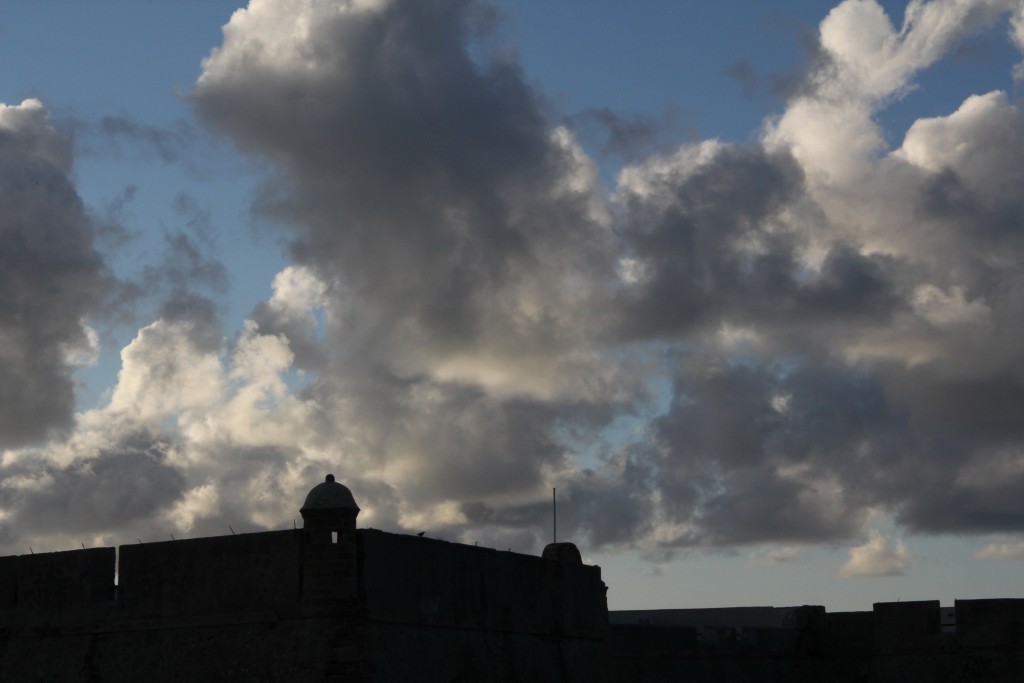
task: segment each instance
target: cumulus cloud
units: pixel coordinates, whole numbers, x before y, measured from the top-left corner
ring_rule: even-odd
[[[318,405],[293,396],[282,377],[292,363],[292,355],[282,337],[259,334],[251,322],[231,347],[207,348],[201,320],[159,319],[143,328],[122,353],[122,368],[107,404],[78,415],[76,429],[65,441],[5,451],[0,466],[0,535],[9,549],[16,533],[39,550],[83,542],[106,543],[123,541],[126,534],[146,539],[185,534],[220,533],[231,525],[240,530],[281,526],[294,516],[296,501],[310,481],[335,464],[339,447],[327,443],[338,436],[316,424]]]
[[[324,324],[291,315],[282,297],[255,312],[259,331],[284,337],[316,377],[305,391],[346,423],[348,442],[398,500],[392,517],[440,524],[485,526],[510,535],[542,524],[545,484],[559,477],[580,511],[615,510],[616,527],[581,514],[574,529],[600,543],[665,548],[774,541],[811,542],[856,536],[875,507],[891,506],[911,530],[1017,523],[1010,499],[1016,479],[1000,481],[1007,497],[990,497],[995,482],[979,475],[989,449],[1010,447],[1016,431],[980,393],[1001,376],[1003,404],[1018,391],[1004,371],[1021,363],[1012,339],[1017,286],[1013,146],[989,141],[1016,140],[1017,108],[995,93],[915,124],[891,151],[874,115],[913,88],[913,78],[966,36],[1010,13],[1011,3],[911,3],[899,29],[876,2],[843,2],[823,20],[804,80],[757,143],[694,142],[626,165],[611,196],[603,195],[590,161],[507,56],[468,51],[477,3],[252,3],[226,26],[224,43],[207,58],[192,99],[208,124],[274,164],[274,184],[256,208],[289,226],[296,266],[313,278]],[[608,114],[602,120],[650,148],[651,124],[622,127],[628,119]],[[623,414],[645,427],[626,435],[610,427]]]
[[[872,529],[866,542],[850,549],[848,561],[838,570],[841,577],[877,577],[897,575],[902,574],[910,562],[910,555],[905,543],[900,540],[893,540],[877,530]]]
[[[802,80],[756,142],[693,141],[666,151],[653,123],[609,112],[592,113],[625,163],[608,192],[575,132],[507,55],[486,50],[487,6],[471,0],[431,3],[254,1],[233,15],[189,98],[205,124],[266,164],[268,177],[252,209],[282,228],[292,259],[235,337],[227,337],[215,301],[228,276],[207,247],[201,212],[182,198],[191,228],[165,235],[166,259],[141,279],[162,304],[122,352],[122,371],[106,405],[81,414],[70,437],[33,448],[9,427],[0,538],[10,540],[21,515],[6,499],[33,511],[65,501],[31,532],[64,539],[54,528],[93,503],[99,512],[79,533],[108,534],[119,524],[96,499],[68,492],[119,467],[141,482],[112,498],[135,515],[122,529],[152,527],[194,534],[289,525],[305,490],[329,469],[351,486],[362,508],[361,523],[526,550],[546,540],[551,485],[560,488],[559,533],[598,548],[635,549],[659,562],[686,548],[753,547],[752,562],[793,561],[801,545],[864,538],[840,572],[848,576],[892,576],[909,564],[907,546],[867,527],[875,510],[888,511],[905,532],[1014,533],[1024,529],[1024,427],[1022,212],[1024,122],[1019,105],[1002,92],[975,93],[953,111],[928,112],[903,131],[883,131],[878,114],[914,89],[914,79],[972,32],[1004,20],[1020,47],[1022,7],[1012,2],[911,2],[898,28],[874,0],[845,0],[823,19]],[[49,398],[91,346],[82,322],[102,263],[86,248],[85,280],[40,334],[6,349],[52,349],[60,363],[26,373]],[[3,110],[13,154],[51,166],[74,207],[65,151],[33,103]],[[60,414],[30,434],[71,424],[69,393]],[[89,245],[88,224],[71,221],[81,245]]]
[[[976,552],[974,557],[978,559],[993,560],[1024,560],[1024,542],[1018,541],[1005,540],[1003,541],[995,541],[988,543]]]
[[[800,552],[799,547],[789,546],[777,547],[762,548],[752,551],[749,556],[751,563],[757,565],[770,565],[794,562],[799,558]]]
[[[223,45],[208,57],[192,98],[208,124],[232,136],[241,148],[276,160],[278,191],[265,196],[258,209],[292,226],[292,253],[299,266],[275,285],[276,296],[253,315],[261,332],[284,335],[302,367],[319,370],[305,393],[330,406],[375,473],[415,506],[507,506],[538,498],[554,471],[571,470],[557,434],[560,429],[593,430],[611,419],[613,405],[626,405],[644,390],[632,367],[592,341],[606,333],[600,310],[616,283],[609,212],[600,196],[596,168],[567,129],[552,124],[541,96],[528,86],[517,65],[496,54],[471,56],[467,46],[476,27],[477,3],[358,3],[347,5],[255,2],[232,18]],[[323,304],[323,344],[310,319],[297,318],[288,302],[299,285]]]

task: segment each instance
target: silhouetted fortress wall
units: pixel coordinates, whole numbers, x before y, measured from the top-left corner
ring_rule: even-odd
[[[599,680],[607,618],[600,568],[369,529],[320,538],[306,529],[130,545],[74,551],[0,558],[0,681],[154,681],[495,680]]]
[[[349,490],[329,477],[305,499],[302,529],[0,558],[0,681],[105,682],[130,681],[297,681],[632,681],[781,681],[792,682],[929,681],[1024,681],[1024,600],[958,600],[953,614],[936,601],[875,604],[872,612],[829,614],[820,606],[608,612],[599,567],[583,565],[573,544],[550,544],[541,557],[355,527],[358,508]]]

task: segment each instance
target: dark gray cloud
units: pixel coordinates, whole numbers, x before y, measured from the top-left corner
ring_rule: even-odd
[[[518,66],[502,59],[478,63],[467,53],[469,2],[423,3],[393,3],[376,16],[374,12],[345,12],[317,21],[307,40],[317,48],[315,68],[299,78],[296,65],[261,59],[239,66],[225,62],[220,72],[212,63],[192,96],[201,115],[215,128],[229,133],[243,149],[264,154],[280,163],[281,176],[272,181],[278,191],[265,193],[260,208],[295,227],[292,252],[300,262],[313,266],[326,282],[340,282],[358,293],[380,318],[372,333],[379,335],[405,320],[428,336],[426,343],[452,348],[486,343],[484,327],[515,320],[503,310],[502,294],[539,278],[558,276],[566,268],[594,269],[593,255],[603,247],[577,196],[551,196],[575,162],[568,152],[553,143],[543,100],[525,84]]]
[[[804,246],[798,235],[772,228],[780,213],[805,200],[802,176],[795,161],[786,154],[768,154],[761,146],[727,148],[692,173],[667,173],[654,177],[650,191],[665,198],[655,203],[643,197],[633,198],[622,232],[630,257],[636,260],[641,274],[638,282],[620,291],[621,334],[627,338],[674,337],[723,324],[783,326],[810,321],[822,323],[837,319],[847,324],[884,320],[902,304],[886,271],[894,267],[886,259],[867,255],[842,242],[833,243],[816,272],[809,272],[798,251]]]
[[[35,536],[57,532],[72,537],[105,532],[114,527],[159,528],[158,514],[181,495],[185,482],[181,473],[167,462],[167,450],[172,444],[156,434],[140,431],[126,434],[114,445],[100,450],[94,458],[79,459],[63,467],[33,459],[5,467],[2,476],[7,481],[41,482],[43,486],[5,486],[3,504],[12,514],[3,522],[29,542]]]
[[[13,446],[34,442],[71,427],[75,395],[68,354],[90,344],[82,320],[98,307],[108,285],[103,259],[93,246],[93,227],[71,182],[71,142],[48,123],[45,109],[36,101],[0,109],[0,203],[4,208],[0,221],[0,405],[0,446]]]
[[[685,135],[692,138],[693,123],[687,121],[682,112],[671,110],[658,117],[641,114],[625,114],[603,107],[589,109],[569,118],[569,124],[584,141],[593,141],[602,154],[616,157],[627,162],[633,162],[647,158],[656,153],[663,153],[670,150],[670,140]]]
[[[612,545],[623,547],[643,546],[645,538],[656,526],[655,517],[658,511],[653,501],[654,475],[646,460],[631,453],[622,452],[606,458],[597,469],[586,468],[574,475],[557,481],[557,537],[562,540],[569,539],[586,547],[600,547]],[[466,533],[483,534],[496,548],[513,546],[522,551],[537,547],[538,543],[550,542],[555,532],[553,506],[550,499],[524,504],[504,504],[480,500],[463,504],[461,509],[467,519],[463,527]]]
[[[678,501],[667,509],[673,517],[695,529],[678,541],[680,545],[703,543],[730,545],[769,540],[795,542],[819,541],[842,537],[858,529],[860,510],[871,502],[871,487],[860,489],[861,467],[876,466],[862,460],[854,467],[856,444],[883,442],[888,435],[884,397],[871,381],[838,368],[819,368],[807,364],[763,366],[712,361],[708,368],[678,375],[670,409],[655,422],[661,455],[656,464],[662,473],[658,480],[668,500]]]

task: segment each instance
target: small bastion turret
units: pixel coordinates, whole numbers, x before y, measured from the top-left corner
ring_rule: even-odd
[[[309,541],[313,543],[339,543],[338,534],[355,531],[355,521],[360,511],[350,490],[342,484],[336,481],[333,474],[327,474],[324,482],[313,487],[309,492],[300,511]]]
[[[303,521],[303,551],[305,559],[303,566],[303,607],[314,612],[326,612],[358,600],[358,582],[356,520],[360,510],[350,490],[335,480],[334,474],[327,474],[324,481],[310,490],[300,511]]]

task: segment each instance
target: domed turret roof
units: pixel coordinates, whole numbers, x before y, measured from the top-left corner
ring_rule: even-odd
[[[576,545],[570,542],[560,542],[558,543],[550,543],[544,549],[542,555],[544,559],[564,562],[572,564],[582,564],[582,557]]]
[[[323,482],[317,485],[310,490],[300,511],[336,509],[360,510],[350,490],[345,486],[335,481],[334,474],[328,474]]]

